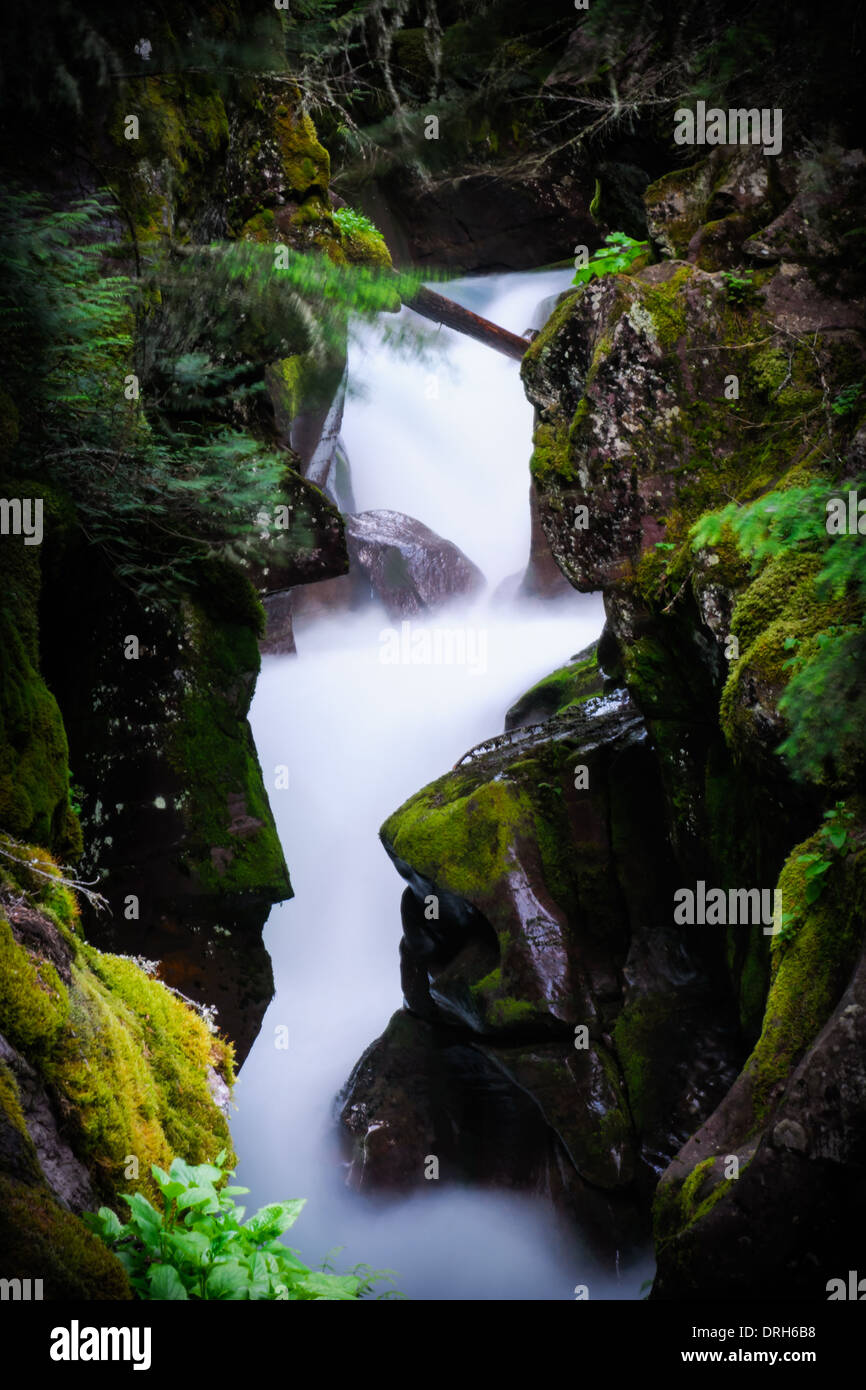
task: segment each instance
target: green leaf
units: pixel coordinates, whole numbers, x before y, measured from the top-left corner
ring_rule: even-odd
[[[229,1260],[213,1268],[206,1281],[206,1299],[240,1301],[249,1297],[249,1273],[239,1260]]]
[[[159,1242],[163,1227],[163,1217],[141,1193],[135,1193],[130,1195],[123,1194],[123,1198],[130,1207],[130,1224],[138,1230],[147,1246],[152,1249],[158,1248]]]
[[[188,1300],[188,1293],[178,1273],[171,1265],[159,1264],[151,1267],[147,1276],[151,1299],[177,1301]]]
[[[243,1230],[252,1233],[267,1230],[269,1238],[276,1234],[281,1234],[293,1225],[306,1204],[306,1199],[298,1199],[268,1205],[262,1208],[244,1223]]]
[[[340,1301],[356,1300],[359,1280],[351,1275],[337,1275],[314,1272],[297,1280],[294,1285],[296,1291],[306,1293],[310,1298]]]
[[[115,1212],[109,1208],[104,1206],[99,1208],[97,1214],[85,1213],[82,1218],[87,1225],[106,1243],[110,1243],[122,1237],[125,1232],[125,1228],[121,1223]]]
[[[218,1197],[211,1186],[203,1187],[183,1188],[183,1195],[178,1198],[177,1205],[178,1212],[192,1207],[201,1208],[208,1212],[218,1211],[220,1205]]]

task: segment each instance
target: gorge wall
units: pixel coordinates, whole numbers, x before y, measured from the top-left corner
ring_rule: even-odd
[[[260,929],[291,886],[246,719],[268,613],[290,614],[289,590],[373,568],[395,548],[393,513],[348,523],[322,458],[345,365],[345,317],[323,338],[297,295],[272,314],[203,289],[182,267],[214,241],[316,252],[333,266],[390,267],[384,238],[336,216],[345,198],[381,215],[396,260],[472,271],[557,263],[615,229],[650,242],[640,263],[567,292],[522,361],[523,384],[537,412],[531,468],[534,513],[558,569],[576,589],[605,594],[604,636],[522,697],[487,741],[388,818],[381,840],[403,878],[401,965],[405,1004],[359,1061],[340,1102],[354,1186],[411,1188],[434,1152],[452,1177],[550,1193],[605,1259],[655,1238],[658,1299],[823,1295],[826,1279],[856,1266],[866,1148],[864,1021],[863,591],[844,567],[828,579],[824,497],[854,489],[865,468],[863,231],[866,160],[841,100],[859,51],[842,23],[816,35],[812,13],[598,6],[584,23],[552,7],[390,6],[344,17],[372,65],[370,89],[350,111],[369,159],[352,147],[334,35],[311,63],[287,15],[238,0],[205,12],[175,1],[135,16],[93,2],[59,23],[23,15],[4,59],[2,166],[22,197],[41,193],[54,213],[108,188],[96,220],[118,271],[140,280],[165,256],[136,350],[117,334],[96,372],[120,401],[129,373],[141,374],[149,418],[93,450],[99,483],[83,491],[33,414],[34,359],[1,354],[0,494],[45,499],[44,544],[0,540],[0,1238],[20,1277],[44,1277],[49,1297],[128,1298],[126,1276],[76,1215],[131,1188],[150,1191],[149,1163],[204,1160],[231,1143],[225,1113],[234,1070],[257,1032],[273,983]],[[292,520],[262,563],[237,542],[190,562],[177,589],[161,588],[174,551],[155,521],[130,553],[126,513],[106,526],[136,429],[176,432],[188,424],[242,431],[281,462],[276,498]],[[736,104],[785,108],[783,153],[723,145],[706,154],[673,146],[673,107],[709,84]],[[20,205],[11,201],[4,231],[5,302],[31,313],[33,352],[63,297],[65,241],[48,248],[22,300]],[[771,926],[678,922],[674,895],[697,885],[782,892],[782,919]],[[190,372],[209,341],[229,378],[181,399],[182,377],[163,373],[168,343]],[[781,542],[759,512],[750,533],[712,514],[771,496],[784,520]],[[729,30],[761,60],[732,70]],[[73,884],[98,879],[112,916]],[[158,520],[158,472],[140,487]],[[812,670],[810,711],[795,696]],[[424,137],[432,104],[442,139]],[[324,101],[323,64],[340,99]]]

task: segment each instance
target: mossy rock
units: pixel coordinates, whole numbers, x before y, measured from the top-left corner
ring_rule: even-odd
[[[167,1167],[177,1154],[200,1163],[231,1143],[227,1123],[214,1103],[206,1080],[209,1067],[220,1069],[232,1080],[231,1048],[210,1031],[200,1017],[159,982],[149,977],[133,962],[83,947],[69,996],[69,1024],[46,1059],[43,1070],[70,1121],[76,1154],[87,1164],[101,1193],[110,1201],[130,1185],[124,1175],[131,1158],[137,1159],[140,1178],[133,1186],[154,1196],[150,1164]]]
[[[58,1041],[68,1018],[70,1006],[68,992],[51,962],[37,957],[16,941],[6,918],[0,910],[0,1030],[16,1048],[25,1052],[48,1053]]]
[[[83,943],[65,924],[53,889],[55,907],[20,887],[30,868],[19,872],[18,895],[25,894],[26,915],[15,929],[28,944],[19,943],[5,917],[0,912],[0,1033],[27,1058],[54,1101],[75,1154],[86,1165],[96,1190],[110,1203],[131,1186],[153,1195],[150,1163],[166,1167],[176,1154],[197,1163],[232,1145],[227,1123],[211,1095],[212,1072],[230,1086],[235,1072],[232,1047],[207,1025],[201,1015],[130,959],[104,954]],[[58,959],[66,984],[44,952],[51,950],[51,926],[64,947]],[[131,1158],[137,1160],[140,1178],[126,1179]],[[16,1106],[6,1105],[5,1112],[16,1123]]]
[[[520,697],[507,711],[505,719],[505,731],[543,721],[601,694],[604,687],[604,680],[598,669],[596,645],[579,654],[570,662],[539,681]]]
[[[60,711],[39,670],[39,604],[41,588],[40,546],[25,546],[23,537],[12,535],[0,538],[0,648],[4,656],[0,672],[0,828],[20,840],[58,849],[65,857],[74,858],[81,850],[81,831],[69,804],[68,745]],[[43,503],[44,545],[51,534],[54,501],[39,482],[18,480],[12,490],[6,483],[5,495],[42,497]]]
[[[185,790],[182,812],[187,828],[180,860],[204,895],[244,894],[277,900],[291,894],[285,863],[246,714],[260,659],[256,637],[263,627],[258,604],[245,581],[232,589],[233,617],[214,618],[202,603],[185,605],[184,640],[191,658],[183,683],[178,722],[168,731],[167,760]],[[236,607],[241,600],[255,615],[256,627],[250,627]],[[216,604],[225,612],[227,590],[219,585],[209,606]]]
[[[744,1079],[748,1083],[756,1126],[764,1122],[796,1064],[832,1012],[849,977],[863,940],[863,922],[858,909],[866,900],[866,850],[859,844],[847,859],[839,859],[826,877],[826,885],[817,900],[809,905],[806,896],[807,884],[805,854],[833,855],[825,838],[820,833],[793,849],[779,878],[783,917],[790,923],[779,937],[773,938],[771,950],[771,976],[761,1035],[744,1068]]]
[[[3,1278],[42,1280],[42,1294],[45,1301],[75,1301],[80,1302],[130,1300],[133,1296],[123,1266],[99,1239],[89,1231],[78,1217],[57,1205],[46,1186],[25,1184],[0,1172],[0,1247],[3,1253]]]

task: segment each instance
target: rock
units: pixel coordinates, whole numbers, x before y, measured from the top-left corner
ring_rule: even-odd
[[[530,486],[530,507],[531,529],[530,554],[528,563],[514,597],[519,598],[552,598],[561,597],[571,592],[571,585],[556,563],[541,523],[537,494],[534,484]]]
[[[616,1194],[618,1229],[636,1230],[635,1193],[646,1187],[688,1133],[696,1113],[707,1114],[735,1073],[736,1033],[718,1026],[718,1009],[707,1009],[714,990],[698,942],[688,942],[673,926],[651,925],[674,870],[665,843],[655,762],[640,718],[624,693],[570,699],[576,676],[566,667],[557,689],[556,713],[471,750],[450,773],[415,796],[385,823],[380,835],[398,870],[410,885],[402,904],[401,967],[406,1003],[418,1021],[410,1052],[399,1060],[405,1034],[388,1032],[353,1076],[350,1089],[358,1121],[344,1108],[342,1121],[363,1145],[365,1181],[391,1181],[391,1157],[402,1151],[401,1116],[405,1107],[389,1081],[432,1065],[425,1053],[444,1045],[478,1050],[539,1107],[549,1135],[532,1159],[536,1168],[551,1138],[560,1157],[557,1199],[587,1217],[586,1190]],[[411,1128],[432,1134],[431,1099],[425,1091],[412,1106]],[[574,665],[599,682],[591,652]],[[462,1061],[451,1083],[460,1094]],[[629,844],[628,866],[617,856]]]
[[[717,146],[707,158],[663,176],[644,191],[649,234],[664,256],[677,260],[686,259],[707,270],[720,270],[743,261],[743,246],[751,232],[764,225],[790,198],[796,183],[791,157],[765,156],[758,147]]]
[[[266,617],[265,635],[260,641],[260,649],[263,654],[276,655],[293,654],[297,651],[293,629],[293,591],[268,595],[263,600]]]
[[[468,597],[480,591],[484,584],[482,573],[454,544],[442,538],[418,521],[401,513],[385,510],[375,510],[346,517],[346,534],[352,568],[362,574],[370,592],[382,601],[392,617],[406,617],[439,607],[457,597]]]
[[[597,664],[595,643],[572,658],[571,662],[545,678],[520,697],[508,710],[505,717],[505,731],[510,732],[515,729],[546,721],[556,714],[563,712],[577,703],[602,694],[605,684]]]
[[[799,172],[796,195],[776,218],[749,239],[744,248],[749,254],[766,261],[786,261],[811,266],[828,266],[842,262],[850,266],[851,256],[850,236],[857,233],[859,210],[866,198],[866,153],[862,150],[847,150],[831,147]]]
[[[468,172],[463,170],[436,179],[422,178],[405,166],[394,169],[381,187],[399,221],[400,238],[413,265],[456,266],[466,273],[476,271],[523,270],[560,261],[577,240],[595,247],[601,238],[588,212],[589,195],[563,170],[543,178],[533,177],[528,167],[515,171]],[[515,227],[521,228],[519,237],[514,236]]]
[[[471,1181],[487,1185],[532,1186],[546,1163],[545,1126],[533,1102],[478,1050],[453,1033],[439,1029],[403,1010],[395,1013],[383,1035],[369,1047],[356,1066],[338,1101],[340,1123],[349,1154],[348,1185],[358,1190],[406,1189],[426,1185],[425,1169],[431,1157],[438,1159],[440,1182]]]
[[[806,907],[795,938],[779,952],[761,1038],[724,1102],[695,1133],[664,1174],[654,1203],[659,1265],[652,1298],[756,1298],[769,1286],[777,1299],[826,1300],[828,1280],[858,1267],[866,1206],[862,1178],[866,1144],[863,1098],[866,1093],[866,959],[862,954],[862,863],[849,864],[830,901]],[[786,885],[798,870],[792,854]],[[738,1171],[731,1177],[730,1156],[738,1159]],[[856,965],[845,988],[853,956]]]
[[[67,1140],[61,1136],[58,1120],[45,1089],[37,1073],[27,1060],[0,1034],[0,1062],[8,1067],[16,1082],[21,1109],[28,1134],[34,1146],[42,1179],[47,1183],[55,1200],[62,1207],[78,1212],[95,1209],[99,1204],[86,1168],[76,1157]],[[0,1155],[0,1166],[6,1173],[10,1171],[6,1155]]]

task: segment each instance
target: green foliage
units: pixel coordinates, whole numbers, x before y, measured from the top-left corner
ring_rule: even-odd
[[[341,230],[348,235],[356,232],[379,235],[379,230],[372,221],[363,214],[350,207],[346,206],[334,209],[333,218]]]
[[[71,770],[67,769],[67,773],[69,786],[69,806],[75,815],[80,816],[82,812],[82,808],[81,801],[84,794],[81,788],[72,781],[72,774]]]
[[[804,897],[806,906],[811,906],[818,900],[826,887],[828,874],[849,852],[850,847],[848,841],[855,817],[853,812],[848,810],[844,801],[837,801],[833,808],[824,812],[824,823],[813,841],[813,848],[796,856],[797,862],[803,866],[805,885]],[[801,912],[784,910],[780,937],[782,941],[791,939],[800,920]]]
[[[256,437],[255,402],[264,392],[264,366],[291,353],[306,352],[313,362],[330,363],[344,344],[349,320],[400,308],[400,292],[418,281],[365,267],[336,266],[325,256],[285,251],[286,266],[277,265],[274,247],[244,242],[174,251],[161,248],[142,264],[140,278],[105,271],[110,258],[123,252],[101,240],[113,214],[107,198],[84,199],[68,211],[56,212],[38,195],[6,192],[0,196],[0,373],[22,425],[10,469],[48,480],[71,497],[86,537],[104,552],[116,576],[144,597],[155,599],[193,586],[202,559],[266,559],[256,517],[278,503],[288,460]]]
[[[754,271],[746,270],[739,275],[729,271],[722,272],[722,277],[725,283],[726,295],[729,302],[736,307],[743,307],[755,301],[757,289],[753,282]]]
[[[577,269],[572,284],[579,285],[587,283],[594,277],[612,273],[627,272],[637,259],[645,254],[649,249],[649,242],[638,241],[621,232],[611,232],[605,238],[605,245],[595,251],[586,266]]]
[[[814,581],[817,600],[839,602],[841,619],[802,644],[786,638],[785,646],[796,654],[784,664],[792,674],[778,705],[791,730],[778,749],[797,779],[821,782],[829,765],[839,772],[855,766],[866,742],[866,688],[862,679],[866,663],[866,548],[859,534],[828,535],[826,503],[831,494],[857,485],[849,482],[833,488],[827,481],[818,479],[804,486],[771,492],[746,505],[731,503],[721,510],[704,515],[690,532],[695,550],[722,543],[724,527],[729,526],[741,553],[751,559],[755,569],[783,553],[817,552],[822,560]]]
[[[249,1189],[223,1185],[225,1150],[210,1164],[191,1165],[176,1157],[167,1173],[155,1164],[151,1170],[162,1199],[161,1211],[139,1192],[123,1197],[130,1209],[128,1221],[123,1224],[113,1210],[102,1206],[97,1214],[85,1214],[83,1220],[117,1256],[139,1298],[146,1300],[242,1300],[345,1301],[363,1297],[378,1280],[391,1279],[391,1271],[373,1271],[362,1265],[349,1275],[312,1271],[279,1239],[295,1222],[305,1203],[302,1199],[269,1204],[244,1221],[245,1211],[233,1199]]]
[[[830,408],[835,415],[844,416],[858,409],[863,390],[863,383],[852,383],[843,389],[830,404]]]

